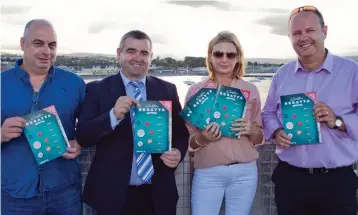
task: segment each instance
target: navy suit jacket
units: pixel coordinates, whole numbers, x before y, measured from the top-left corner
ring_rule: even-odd
[[[118,98],[126,95],[125,89],[120,73],[106,78],[100,81],[95,81],[87,84],[85,97],[81,114],[77,126],[77,141],[84,147],[88,147],[96,145],[96,152],[89,170],[83,193],[83,200],[97,211],[107,215],[113,214],[119,215],[125,201],[130,179],[133,154],[133,141],[131,120],[129,112],[125,117],[113,131],[111,126],[109,112],[114,106]],[[178,149],[181,153],[183,159],[186,153],[188,145],[188,132],[184,120],[178,115],[182,108],[178,97],[176,85],[148,75],[146,81],[147,100],[167,100],[172,101],[172,147]],[[176,207],[178,199],[178,193],[174,174],[175,168],[170,168],[166,166],[160,158],[160,154],[152,154],[152,159],[154,170],[154,174],[151,181],[152,187],[152,198],[156,215],[172,215],[176,214]]]

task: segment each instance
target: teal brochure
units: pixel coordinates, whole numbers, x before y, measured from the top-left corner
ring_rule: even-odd
[[[203,122],[205,126],[209,124],[211,119],[212,111],[216,95],[216,89],[210,88],[201,88],[187,101],[186,106],[188,106],[195,115],[199,117],[199,119]]]
[[[181,112],[179,114],[184,120],[197,127],[202,130],[205,129],[205,125],[200,119],[192,110],[191,108],[186,105],[185,105]]]
[[[244,118],[246,112],[247,106],[247,102],[250,96],[250,91],[221,85],[219,85],[217,91],[216,99],[215,101],[213,113],[213,121],[219,124],[223,136],[234,138],[240,138],[240,136],[234,134],[237,134],[237,131],[231,131],[231,127],[234,122],[234,120],[240,118]]]
[[[285,133],[291,138],[291,143],[299,145],[304,144],[314,144],[321,143],[321,138],[320,123],[314,119],[313,110],[314,105],[317,100],[315,92],[309,92],[305,93],[301,93],[297,94],[285,95],[280,97],[284,129]]]
[[[134,144],[134,148],[135,152],[140,153],[163,153],[171,150],[172,142],[172,101],[141,101],[134,109],[134,123],[133,128]]]
[[[57,113],[55,106],[51,106],[38,111],[27,115],[23,117],[26,121],[24,129],[24,133],[27,139],[35,158],[38,165],[41,165],[55,159],[59,157],[66,152],[66,148],[70,146],[67,137]]]

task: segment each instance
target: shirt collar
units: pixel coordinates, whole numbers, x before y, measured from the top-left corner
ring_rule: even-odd
[[[328,49],[326,49],[327,53],[326,59],[325,59],[323,63],[320,67],[319,69],[312,71],[315,72],[320,72],[321,70],[325,70],[332,74],[333,70],[333,57],[331,53],[330,53]],[[302,66],[298,59],[297,58],[295,65],[295,70],[294,68],[295,73],[299,71],[306,71]]]
[[[126,88],[128,85],[130,81],[131,83],[131,80],[129,80],[120,70],[120,74],[122,78],[123,82]],[[144,77],[138,80],[139,84],[143,84],[144,88],[146,85],[146,74]]]
[[[21,66],[23,63],[23,59],[18,59],[15,64],[15,68],[16,74],[19,78],[22,78],[27,75],[28,77],[28,73],[24,71],[21,67]],[[48,77],[52,78],[55,74],[55,67],[53,66],[51,66],[49,70]]]

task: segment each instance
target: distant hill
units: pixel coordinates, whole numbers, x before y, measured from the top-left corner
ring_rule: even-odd
[[[357,62],[358,62],[358,56],[346,56],[346,57],[351,59]]]
[[[261,64],[264,63],[279,64],[284,63],[284,64],[289,62],[295,59],[291,58],[293,59],[281,59],[265,58],[248,58],[247,61],[254,62],[256,61]],[[358,56],[345,56],[345,57],[353,60],[357,62],[358,62]]]
[[[287,63],[292,60],[294,60],[293,58],[289,59],[290,58],[284,59],[265,58],[248,58],[247,61],[254,62],[256,61],[261,64],[266,63],[275,64],[279,64],[283,63],[283,64]],[[116,57],[116,55],[105,54],[95,53],[72,53],[70,54],[66,54],[62,56],[84,57]],[[358,62],[358,56],[346,56],[346,57]],[[175,59],[175,56],[171,56],[171,57]]]
[[[14,54],[5,52],[1,52],[1,56],[22,56],[19,54]]]
[[[283,59],[265,58],[248,58],[247,61],[260,63],[261,64],[265,63],[276,64],[287,63],[292,60],[294,59],[292,58],[293,59],[286,58],[288,59]],[[106,54],[96,53],[72,53],[68,54],[59,54],[59,56],[79,57],[105,57],[114,58],[117,56],[115,55]],[[358,62],[358,56],[344,56],[357,62]],[[1,52],[1,55],[4,56],[15,56],[15,54],[11,54],[3,52]],[[171,56],[171,57],[175,59],[175,56]],[[16,55],[19,56],[21,55]]]
[[[68,54],[60,54],[63,56],[81,57],[116,57],[116,55],[105,54],[97,53],[72,53]]]
[[[293,60],[293,58],[291,59],[281,59],[265,58],[249,58],[245,60],[248,61],[253,62],[257,61],[256,62],[261,64],[265,63],[274,64],[283,64],[287,63],[292,60]]]

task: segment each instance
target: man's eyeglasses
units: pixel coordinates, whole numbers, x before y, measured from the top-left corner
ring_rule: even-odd
[[[222,58],[225,54],[228,59],[233,59],[237,58],[238,54],[234,52],[226,52],[216,51],[212,53],[215,58]]]
[[[294,15],[302,11],[310,11],[318,13],[316,12],[318,12],[317,8],[316,8],[312,6],[306,5],[308,6],[302,6],[295,9],[291,11],[290,18]]]

